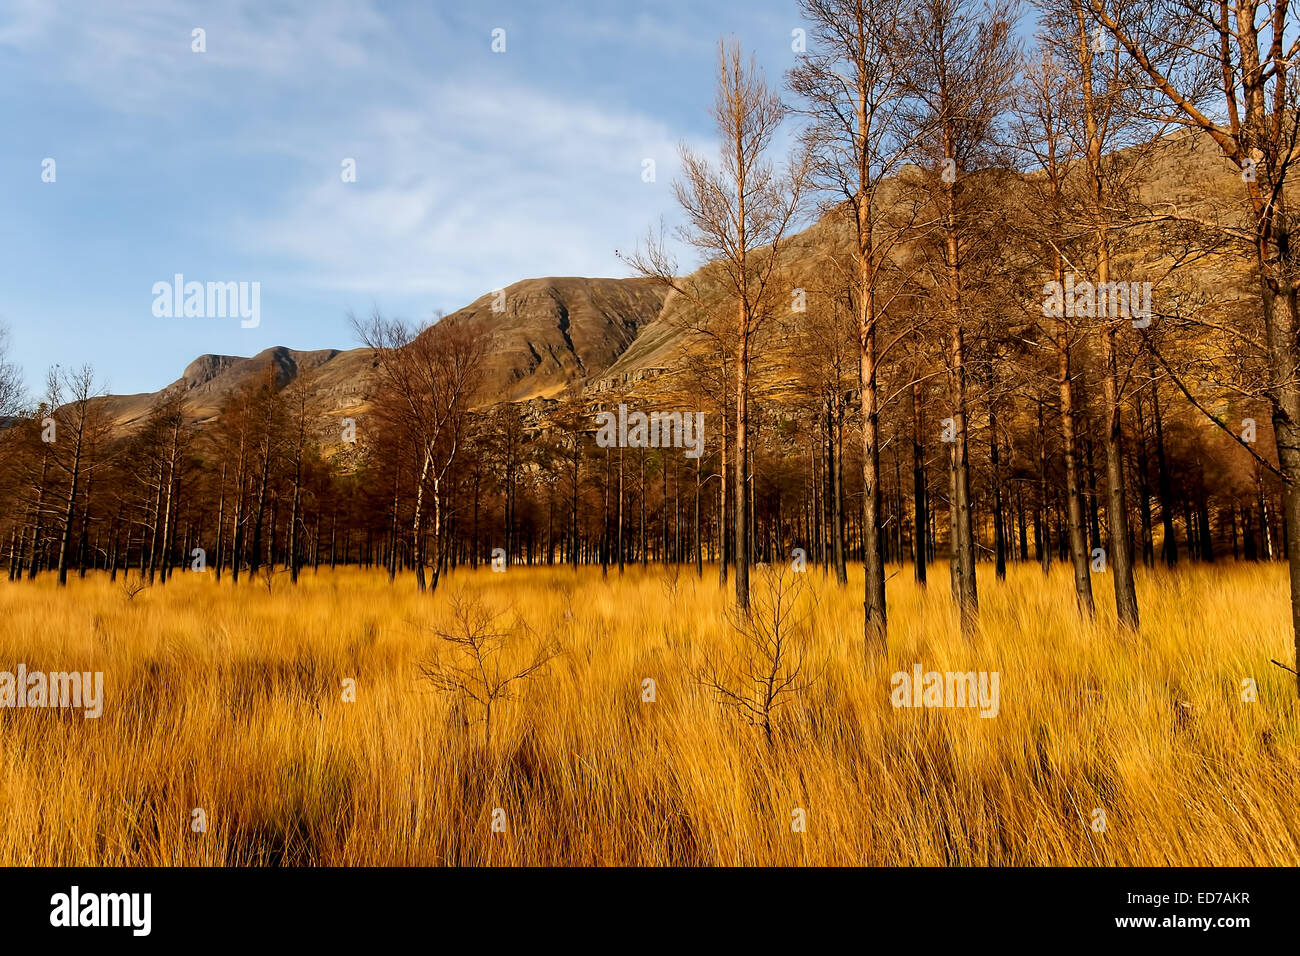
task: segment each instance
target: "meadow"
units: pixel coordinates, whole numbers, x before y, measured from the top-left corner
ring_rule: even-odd
[[[889,569],[890,647],[883,658],[863,654],[861,569],[843,590],[812,567],[802,577],[806,632],[786,630],[806,665],[773,712],[770,738],[700,678],[744,655],[745,639],[730,620],[715,570],[633,568],[602,581],[599,568],[457,569],[431,597],[409,579],[349,568],[238,584],[190,572],[131,596],[100,572],[57,589],[53,576],[0,585],[0,669],[104,671],[105,703],[100,719],[61,709],[0,709],[0,865],[1294,865],[1300,861],[1300,734],[1294,678],[1268,660],[1290,661],[1285,567],[1229,563],[1140,573],[1141,633],[1116,631],[1110,580],[1095,574],[1099,618],[1087,623],[1074,612],[1068,567],[1012,566],[1003,584],[981,565],[979,633],[962,637],[942,565],[922,590],[905,567]],[[426,678],[465,649],[436,636],[454,632],[453,608],[477,603],[497,614],[498,670],[506,676],[543,661],[494,704],[489,734],[478,702]],[[970,709],[892,707],[890,675],[918,664],[928,671],[998,671],[1001,703],[994,719]],[[1242,679],[1254,679],[1258,700],[1243,700]]]

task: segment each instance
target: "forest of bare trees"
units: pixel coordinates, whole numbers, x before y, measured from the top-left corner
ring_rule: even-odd
[[[557,398],[500,404],[482,387],[487,341],[464,323],[415,327],[377,315],[353,324],[375,372],[366,408],[351,425],[312,412],[310,372],[283,386],[272,374],[239,390],[214,421],[194,421],[180,392],[167,393],[139,426],[123,430],[107,417],[92,369],[54,370],[36,401],[23,400],[17,368],[0,361],[0,487],[7,503],[0,521],[10,580],[102,570],[131,590],[194,571],[272,587],[322,565],[377,567],[435,593],[443,577],[503,555],[501,565],[594,564],[613,574],[654,563],[716,568],[742,610],[749,604],[749,567],[806,556],[808,569],[847,585],[849,564],[864,566],[863,639],[868,652],[887,646],[886,583],[897,565],[932,586],[931,563],[946,560],[964,627],[978,622],[980,596],[1013,564],[1068,564],[1080,614],[1099,614],[1095,588],[1105,579],[1121,626],[1141,629],[1135,573],[1190,562],[1290,560],[1293,624],[1300,642],[1300,320],[1287,198],[1297,92],[1286,4],[1038,0],[1036,42],[1018,43],[1010,6],[962,0],[924,0],[906,11],[881,0],[801,0],[809,47],[780,89],[730,42],[720,48],[715,118],[721,152],[714,160],[685,149],[676,197],[683,214],[682,243],[703,256],[705,268],[685,276],[659,236],[626,260],[671,290],[680,345],[673,368],[624,390],[576,386]],[[594,414],[619,405],[706,412],[705,454],[687,459],[678,448],[598,447]]]

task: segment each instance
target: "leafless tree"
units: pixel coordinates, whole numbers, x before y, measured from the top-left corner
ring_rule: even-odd
[[[56,473],[62,473],[63,481],[53,486],[53,493],[60,513],[60,544],[57,570],[59,586],[65,586],[73,545],[73,531],[84,480],[94,469],[102,466],[106,459],[102,457],[110,425],[100,405],[93,401],[101,391],[96,384],[94,369],[86,365],[70,372],[54,368],[48,373],[46,403],[50,411],[51,427],[49,460]]]
[[[456,592],[449,597],[447,608],[449,624],[433,628],[436,640],[430,659],[418,665],[422,678],[429,681],[436,691],[462,701],[467,698],[478,704],[483,710],[484,731],[483,742],[485,748],[490,747],[494,709],[498,703],[516,699],[522,683],[534,677],[558,652],[558,647],[549,641],[538,641],[520,664],[517,644],[527,631],[519,621],[509,624],[502,620],[504,613],[491,610],[480,596]]]
[[[807,583],[806,575],[792,571],[785,562],[759,569],[750,607],[745,611],[736,610],[729,614],[729,625],[742,642],[734,659],[726,654],[708,653],[695,676],[698,682],[710,691],[721,705],[735,710],[746,722],[762,729],[768,746],[774,742],[773,716],[782,704],[808,689],[819,675],[809,671],[807,657],[812,635],[811,622],[816,618],[815,593]]]
[[[748,523],[749,453],[748,443],[751,346],[760,326],[783,299],[774,285],[780,250],[796,215],[807,178],[808,160],[806,153],[792,160],[786,170],[780,172],[768,159],[775,134],[787,112],[778,95],[768,86],[753,58],[746,64],[738,43],[720,43],[718,88],[712,112],[721,144],[717,167],[685,146],[680,147],[684,175],[674,185],[675,196],[687,219],[679,238],[704,254],[713,268],[703,270],[702,280],[724,287],[736,314],[734,482],[736,587],[736,606],[747,609],[749,601],[750,528]],[[699,304],[704,300],[703,289],[679,279],[676,263],[662,241],[651,235],[646,247],[626,259],[642,275],[654,277]]]
[[[1271,382],[1268,391],[1283,487],[1295,653],[1300,660],[1300,374],[1300,305],[1297,300],[1300,269],[1294,223],[1287,202],[1287,185],[1297,146],[1297,109],[1300,105],[1300,87],[1293,69],[1300,47],[1288,0],[1163,0],[1144,5],[1127,0],[1087,0],[1090,14],[1164,100],[1168,120],[1208,137],[1241,173],[1244,214],[1208,224],[1251,249],[1259,285],[1260,308]],[[1187,215],[1175,207],[1170,215]]]
[[[1053,282],[1064,283],[1067,251],[1066,196],[1069,167],[1078,157],[1070,132],[1072,104],[1076,101],[1074,84],[1048,45],[1043,45],[1022,66],[1014,135],[1017,146],[1029,156],[1030,163],[1040,175],[1028,177],[1024,194],[1025,218],[1036,226],[1027,238],[1047,254]],[[1061,426],[1065,476],[1066,519],[1077,607],[1091,617],[1095,609],[1082,504],[1078,444],[1079,421],[1072,361],[1077,334],[1069,316],[1061,314],[1044,331],[1055,352],[1055,380]],[[1040,322],[1042,305],[1036,297],[1029,301],[1030,316]]]
[[[971,512],[967,332],[974,297],[965,268],[991,217],[987,189],[981,189],[975,174],[995,164],[1000,124],[1016,69],[1011,44],[1012,12],[1006,0],[983,6],[972,0],[921,0],[909,21],[907,52],[914,58],[911,87],[920,104],[915,120],[928,168],[922,180],[932,198],[935,241],[931,248],[937,263],[936,280],[948,325],[949,346],[947,356],[953,415],[950,472],[954,599],[960,604],[963,629],[971,630],[978,610],[975,544]]]
[[[427,590],[426,564],[432,565],[432,590],[436,590],[442,566],[444,482],[466,435],[469,411],[481,382],[486,340],[470,323],[435,323],[422,329],[398,320],[386,320],[376,311],[365,324],[353,317],[353,325],[364,344],[373,351],[379,383],[378,402],[380,419],[415,443],[417,454],[412,540],[419,590]],[[430,497],[435,555],[429,563],[425,551],[426,491]]]
[[[812,180],[830,196],[832,215],[847,221],[853,238],[851,264],[844,269],[848,301],[856,322],[859,397],[862,417],[865,562],[864,638],[868,647],[883,652],[887,631],[884,558],[882,536],[878,373],[886,354],[907,336],[899,333],[888,343],[878,341],[880,323],[890,304],[884,282],[896,247],[914,224],[915,213],[890,184],[912,151],[920,130],[907,122],[910,89],[905,8],[890,0],[801,0],[802,13],[812,26],[812,50],[789,75],[790,86],[803,102],[813,146]]]
[[[10,332],[6,325],[0,322],[0,426],[22,413],[25,403],[25,391],[21,369],[8,359],[9,353]]]
[[[307,438],[308,402],[312,377],[306,376],[294,382],[292,389],[291,402],[294,420],[292,425],[293,433],[291,460],[293,471],[293,493],[289,526],[289,559],[291,582],[296,584],[299,576],[300,558],[300,535],[299,526],[302,521],[302,501],[304,448]]]

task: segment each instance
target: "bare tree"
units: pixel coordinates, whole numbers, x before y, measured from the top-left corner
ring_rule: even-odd
[[[494,709],[498,703],[515,699],[520,691],[519,685],[536,675],[559,652],[554,643],[539,641],[520,664],[516,659],[519,633],[526,630],[518,621],[512,627],[502,622],[503,612],[494,612],[486,606],[480,596],[469,597],[462,593],[452,593],[448,603],[449,625],[434,627],[436,641],[431,658],[419,665],[420,673],[438,692],[477,703],[483,710],[484,731],[483,742],[485,748],[490,746]]]
[[[736,317],[734,482],[736,586],[736,604],[744,610],[749,605],[750,530],[749,525],[749,382],[752,342],[763,320],[771,315],[779,297],[773,281],[780,250],[795,216],[807,175],[807,156],[793,160],[783,174],[768,161],[773,139],[787,111],[777,95],[769,88],[752,57],[746,65],[738,43],[720,43],[718,89],[712,112],[721,144],[717,166],[682,145],[683,177],[674,184],[675,195],[687,218],[679,238],[703,253],[711,263],[702,279],[721,285],[733,303]],[[647,248],[626,259],[641,274],[654,277],[702,306],[704,291],[677,278],[677,266],[661,240],[650,237]]]
[[[293,493],[289,526],[289,559],[291,582],[296,584],[299,576],[300,560],[300,542],[299,525],[302,520],[302,497],[304,448],[306,441],[308,399],[310,392],[310,376],[297,380],[292,387],[292,401],[294,414],[292,456],[291,461],[293,469]]]
[[[21,369],[9,360],[9,350],[10,332],[6,325],[0,322],[0,426],[7,424],[11,419],[21,414],[25,404],[25,391]]]
[[[161,513],[158,517],[160,563],[158,569],[161,582],[165,583],[170,573],[171,548],[177,517],[180,477],[185,452],[191,433],[184,413],[183,398],[179,390],[170,390],[165,393],[150,414],[145,427],[146,433],[152,433],[156,459],[152,465],[158,476],[157,499]]]
[[[829,529],[829,540],[825,542],[824,560],[835,567],[836,580],[841,585],[847,584],[847,568],[844,541],[844,491],[843,470],[846,405],[860,374],[859,347],[856,334],[857,324],[849,321],[841,290],[808,290],[808,307],[792,338],[800,376],[817,400],[811,415],[816,424],[809,431],[823,435],[822,487],[815,490],[815,500],[825,501],[821,530]]]
[[[1295,653],[1300,660],[1300,484],[1300,309],[1297,299],[1300,271],[1294,223],[1287,205],[1286,188],[1297,145],[1296,111],[1300,104],[1300,87],[1292,70],[1300,45],[1286,0],[1162,0],[1154,5],[1139,5],[1129,0],[1087,0],[1092,16],[1163,99],[1169,120],[1209,138],[1241,173],[1244,215],[1207,224],[1252,249],[1260,296],[1260,307],[1270,379],[1268,391],[1283,487]],[[1175,207],[1172,216],[1186,215]]]
[[[966,336],[973,294],[964,268],[991,212],[982,202],[990,193],[979,189],[974,174],[994,163],[999,123],[1014,74],[1014,59],[1010,45],[1011,11],[1005,0],[977,8],[975,0],[922,0],[909,22],[908,53],[915,59],[911,86],[921,106],[914,121],[928,158],[929,171],[924,181],[933,198],[936,240],[932,248],[938,263],[937,282],[948,323],[949,346],[947,356],[953,412],[950,471],[954,598],[960,606],[963,630],[972,629],[978,609],[975,545],[971,512],[967,346]]]
[[[1064,284],[1067,249],[1065,213],[1068,170],[1077,155],[1069,130],[1071,119],[1067,114],[1074,99],[1073,83],[1047,45],[1022,66],[1016,133],[1017,143],[1041,174],[1027,179],[1025,218],[1037,224],[1030,238],[1044,250],[1051,265],[1052,281]],[[1045,331],[1055,351],[1055,380],[1060,418],[1065,472],[1066,522],[1077,606],[1090,617],[1095,611],[1083,514],[1078,454],[1078,415],[1072,359],[1076,334],[1064,310]],[[1035,298],[1030,303],[1030,314],[1037,320],[1042,304]]]
[[[423,592],[428,586],[426,572],[425,527],[429,509],[425,506],[426,491],[431,501],[434,549],[431,590],[436,590],[442,565],[444,482],[465,437],[470,407],[481,382],[486,343],[484,337],[468,323],[446,323],[439,321],[422,329],[397,320],[386,320],[376,311],[367,324],[352,318],[353,325],[364,344],[373,351],[379,382],[379,419],[408,437],[417,448],[414,513],[412,519],[412,540],[418,587]]]
[[[878,325],[890,302],[882,297],[883,280],[896,246],[914,222],[890,183],[911,151],[918,129],[906,122],[909,89],[904,8],[890,0],[801,0],[802,12],[812,25],[814,48],[790,74],[790,86],[806,105],[814,151],[812,180],[831,195],[833,214],[847,221],[853,238],[851,265],[846,271],[848,298],[857,326],[859,396],[862,420],[864,505],[863,524],[865,559],[864,640],[869,648],[883,652],[887,631],[884,559],[882,536],[878,370],[890,347],[905,338],[900,334],[885,346],[878,342]]]
[[[729,625],[742,641],[735,659],[723,654],[708,653],[695,677],[723,706],[734,709],[746,722],[762,729],[767,745],[771,746],[774,740],[773,716],[781,705],[810,687],[819,674],[808,672],[807,654],[812,635],[810,623],[816,615],[815,594],[804,575],[791,571],[785,562],[761,569],[750,608],[729,613]]]
[[[262,548],[267,505],[273,490],[272,481],[274,476],[272,466],[279,459],[284,430],[285,402],[278,385],[273,368],[268,368],[264,382],[252,392],[250,409],[254,437],[255,465],[259,470],[255,495],[255,508],[250,516],[253,522],[253,528],[249,557],[249,576],[255,576],[264,559]],[[268,567],[267,584],[269,589],[272,570]],[[271,528],[274,537],[275,522],[273,517]]]
[[[1148,155],[1143,143],[1128,143],[1124,136],[1136,126],[1129,111],[1130,89],[1119,58],[1099,48],[1090,30],[1084,0],[1070,0],[1060,19],[1070,26],[1067,50],[1073,55],[1060,58],[1076,72],[1080,128],[1073,133],[1083,158],[1085,226],[1092,237],[1094,271],[1099,289],[1108,289],[1112,280],[1115,236],[1126,219],[1125,195],[1135,171],[1146,167]],[[1127,627],[1138,628],[1139,614],[1132,563],[1122,431],[1122,381],[1116,334],[1126,316],[1099,315],[1100,362],[1105,416],[1103,432],[1106,453],[1110,559],[1119,621]]]
[[[85,365],[72,372],[51,369],[47,378],[47,404],[51,411],[50,461],[57,473],[62,473],[64,481],[57,486],[55,492],[61,516],[60,544],[57,570],[59,586],[66,586],[68,569],[71,558],[73,530],[83,481],[92,469],[104,463],[97,455],[103,448],[110,425],[99,404],[93,401],[99,393],[92,367]]]

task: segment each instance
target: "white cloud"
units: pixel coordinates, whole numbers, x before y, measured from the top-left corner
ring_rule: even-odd
[[[269,81],[312,89],[333,71],[370,67],[383,70],[386,61],[373,57],[372,49],[393,36],[391,25],[366,0],[297,0],[271,9],[259,3],[216,6],[195,1],[137,0],[125,8],[116,4],[61,2],[57,0],[21,0],[15,5],[13,22],[0,25],[0,44],[10,44],[39,64],[47,79],[69,84],[107,108],[124,113],[163,113],[181,99],[193,105],[225,99],[233,88]],[[191,35],[195,27],[206,31],[206,52],[192,52]]]
[[[9,0],[4,11],[4,20],[0,20],[0,46],[8,46],[20,48],[47,33],[56,16],[56,9],[52,4],[43,0]]]
[[[669,184],[677,163],[674,138],[664,124],[636,113],[612,111],[556,99],[534,89],[443,82],[414,97],[424,107],[388,107],[361,120],[357,184],[340,182],[337,159],[318,163],[330,175],[293,192],[279,208],[240,223],[238,237],[252,249],[300,261],[299,282],[352,291],[387,290],[469,297],[535,274],[606,274],[624,271],[612,254],[616,245],[629,246],[672,199]],[[640,180],[644,157],[656,158],[656,183]]]

